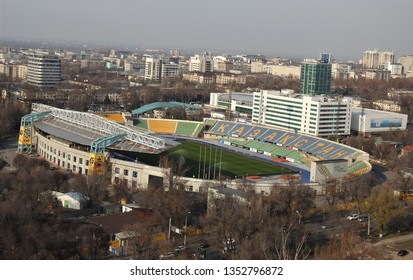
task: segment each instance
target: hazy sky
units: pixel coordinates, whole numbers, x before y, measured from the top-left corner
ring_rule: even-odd
[[[330,52],[339,59],[359,59],[364,51],[369,49],[390,50],[395,52],[396,57],[413,53],[413,0],[236,0],[61,0],[0,0],[0,41],[11,39],[37,40],[53,42],[72,42],[88,44],[96,42],[137,47],[212,50],[224,50],[277,55],[316,58],[320,52]]]

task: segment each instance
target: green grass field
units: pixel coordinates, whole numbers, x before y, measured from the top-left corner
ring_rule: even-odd
[[[263,176],[282,174],[291,174],[296,172],[284,167],[276,165],[276,161],[272,164],[259,160],[229,152],[196,142],[192,141],[182,141],[180,145],[158,154],[149,154],[124,151],[116,151],[119,153],[134,159],[138,159],[139,161],[152,166],[159,166],[159,161],[162,156],[168,156],[176,162],[180,160],[184,160],[184,168],[187,169],[185,176],[206,179],[219,179],[219,175],[223,176],[227,176],[231,178],[237,178],[256,175]]]
[[[184,165],[188,170],[185,176],[198,178],[213,179],[214,175],[218,180],[219,174],[233,178],[255,175],[272,175],[292,172],[286,168],[283,168],[274,164],[267,163],[263,161],[240,155],[229,152],[196,142],[190,141],[183,141],[181,144],[165,152],[165,154],[172,158],[175,161],[184,160]]]

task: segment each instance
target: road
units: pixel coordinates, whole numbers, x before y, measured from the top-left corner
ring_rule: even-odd
[[[396,260],[413,260],[413,250],[410,249],[408,254],[407,255],[402,257],[397,255],[397,253],[399,250],[397,243],[405,242],[408,241],[413,240],[413,232],[412,234],[402,235],[389,238],[387,238],[378,242],[377,242],[372,246],[378,247],[382,246],[386,252],[388,257],[391,259]]]

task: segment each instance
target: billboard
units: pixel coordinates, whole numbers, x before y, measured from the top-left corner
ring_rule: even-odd
[[[94,174],[103,175],[105,170],[105,167],[104,162],[105,164],[104,154],[95,154],[91,153],[89,159],[89,166],[88,166],[90,175],[91,174]]]
[[[31,127],[29,126],[22,126],[21,125],[19,134],[18,143],[20,145],[31,145]]]
[[[375,118],[376,119],[371,119],[371,122],[370,127],[373,128],[379,128],[396,127],[402,127],[402,119],[400,118],[393,118],[389,119]]]

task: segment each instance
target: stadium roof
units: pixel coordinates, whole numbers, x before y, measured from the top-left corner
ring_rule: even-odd
[[[90,146],[93,141],[101,137],[111,135],[110,133],[106,133],[91,129],[87,128],[61,120],[57,118],[48,116],[50,117],[39,120],[35,122],[35,126],[39,129],[45,132],[61,139],[86,146]],[[109,146],[110,149],[138,152],[155,153],[161,152],[164,149],[158,150],[135,143],[126,138]],[[167,145],[175,146],[178,143],[169,139],[166,141],[162,137],[162,141],[165,141]]]
[[[132,114],[135,115],[139,115],[145,113],[145,112],[160,108],[161,108],[184,107],[193,110],[201,109],[201,107],[193,105],[180,102],[176,102],[174,101],[172,102],[156,102],[145,105],[137,109],[133,110],[132,109]]]

